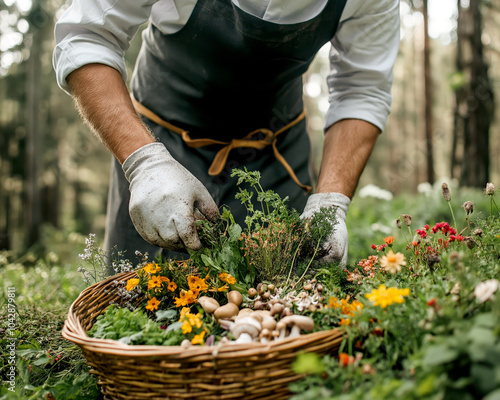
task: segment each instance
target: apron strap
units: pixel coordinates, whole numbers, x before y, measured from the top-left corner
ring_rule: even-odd
[[[138,113],[155,123],[171,131],[180,135],[185,143],[190,147],[195,148],[211,145],[223,145],[222,149],[218,151],[208,171],[209,175],[215,176],[221,173],[225,166],[230,152],[234,149],[242,147],[253,148],[261,150],[270,145],[272,146],[273,152],[275,157],[285,168],[294,182],[300,187],[310,193],[312,189],[310,186],[300,183],[294,171],[277,149],[277,136],[289,129],[305,118],[305,113],[303,110],[301,114],[288,124],[275,132],[264,128],[257,129],[251,132],[242,139],[233,139],[229,142],[220,141],[208,138],[193,139],[189,136],[189,132],[174,125],[166,121],[140,103],[131,95],[132,102],[135,109]],[[264,139],[253,139],[253,137],[260,133],[264,135]]]

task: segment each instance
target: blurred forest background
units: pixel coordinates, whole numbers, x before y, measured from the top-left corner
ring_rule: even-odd
[[[401,2],[401,47],[395,69],[392,114],[363,175],[359,189],[371,183],[393,195],[426,191],[432,184],[447,181],[463,187],[484,187],[487,182],[500,183],[500,122],[494,119],[496,108],[494,98],[500,91],[500,3],[482,0],[407,0]],[[0,249],[22,253],[29,248],[42,250],[46,231],[55,228],[61,232],[97,233],[97,237],[103,238],[109,167],[111,156],[83,123],[74,108],[71,98],[57,87],[52,62],[54,23],[69,3],[61,0],[0,0]],[[313,172],[317,175],[322,146],[323,116],[328,107],[327,78],[329,44],[322,49],[304,79],[304,88],[310,134],[313,141]],[[142,38],[137,34],[126,57],[130,74]]]

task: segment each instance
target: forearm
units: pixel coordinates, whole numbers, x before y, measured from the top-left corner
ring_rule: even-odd
[[[67,80],[80,113],[91,128],[117,159],[121,163],[137,149],[147,144],[155,142],[154,138],[142,122],[133,107],[128,90],[119,72],[108,66],[101,64],[88,64],[76,70],[69,75]]]
[[[352,197],[362,172],[372,151],[380,131],[377,127],[363,120],[350,119],[346,119],[338,122],[331,126],[326,133],[325,137],[320,174],[316,191],[318,193],[334,192],[343,194],[352,199]]]

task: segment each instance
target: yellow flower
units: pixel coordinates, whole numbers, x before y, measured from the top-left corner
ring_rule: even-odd
[[[200,291],[204,291],[205,293],[208,289],[208,286],[205,281],[204,279],[194,276],[189,276],[188,279],[188,283],[189,289],[195,293],[197,293],[196,294],[195,298],[199,293]]]
[[[345,325],[347,326],[350,325],[350,319],[348,318],[346,319],[341,319],[339,322],[339,324],[340,326]]]
[[[160,276],[152,276],[150,280],[148,282],[148,290],[150,290],[156,287],[157,287],[161,288],[162,284],[162,280]]]
[[[158,305],[161,303],[154,297],[148,301],[146,308],[147,309],[151,311],[158,309]]]
[[[170,281],[170,279],[168,277],[160,276],[162,282],[168,282],[167,285]]]
[[[188,320],[185,320],[181,326],[183,334],[191,333],[192,331],[192,327]]]
[[[395,253],[391,250],[389,250],[388,254],[381,257],[380,262],[381,267],[393,274],[397,272],[401,271],[401,266],[406,264],[405,257],[401,252]]]
[[[373,306],[379,306],[383,309],[390,305],[394,303],[404,303],[404,296],[408,296],[410,293],[410,289],[398,289],[394,287],[387,289],[385,285],[380,285],[378,289],[373,289],[371,293],[365,295],[365,297],[374,303]]]
[[[177,285],[174,281],[170,281],[170,282],[167,287],[168,290],[172,292],[173,292],[177,289]]]
[[[205,329],[204,331],[203,331],[199,334],[194,336],[191,342],[193,345],[196,344],[203,344],[204,342],[204,337],[206,333]]]
[[[330,297],[328,303],[328,307],[336,309],[341,307],[341,304],[338,299],[334,297]]]
[[[195,327],[197,328],[201,328],[202,324],[201,318],[201,314],[199,313],[195,315],[193,314],[187,314],[190,325]]]
[[[130,279],[127,281],[126,290],[128,291],[132,291],[139,283],[139,279]]]
[[[174,300],[176,307],[185,306],[186,306],[193,303],[196,298],[196,297],[191,290],[187,291],[183,289],[182,289],[179,297],[174,299]]]
[[[221,273],[220,272],[219,277],[222,281],[227,283],[230,284],[234,284],[237,282],[235,278],[231,275],[227,273]]]
[[[155,263],[149,263],[142,269],[147,273],[154,274],[160,271],[160,269],[161,269],[159,265]]]

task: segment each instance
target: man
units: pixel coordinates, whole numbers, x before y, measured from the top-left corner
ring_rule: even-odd
[[[116,158],[112,170],[108,208],[105,247],[133,252],[138,250],[156,254],[161,248],[173,250],[196,249],[201,246],[195,227],[196,214],[200,213],[211,220],[217,217],[219,205],[228,205],[241,223],[245,212],[234,198],[237,186],[229,171],[236,166],[261,171],[263,187],[290,198],[290,205],[310,217],[322,207],[336,206],[338,223],[329,242],[329,259],[346,262],[348,240],[345,219],[357,182],[389,113],[391,98],[392,70],[399,44],[399,1],[393,0],[158,0],[75,0],[56,24],[54,62],[59,85],[74,97],[82,115]],[[328,79],[331,106],[327,114],[322,164],[316,193],[307,198],[310,180],[308,173],[309,144],[302,112],[302,76],[317,52],[328,41],[332,42],[331,73]],[[132,100],[125,84],[126,74],[123,55],[138,27],[149,18],[151,22],[143,35],[143,43],[131,81]]]

